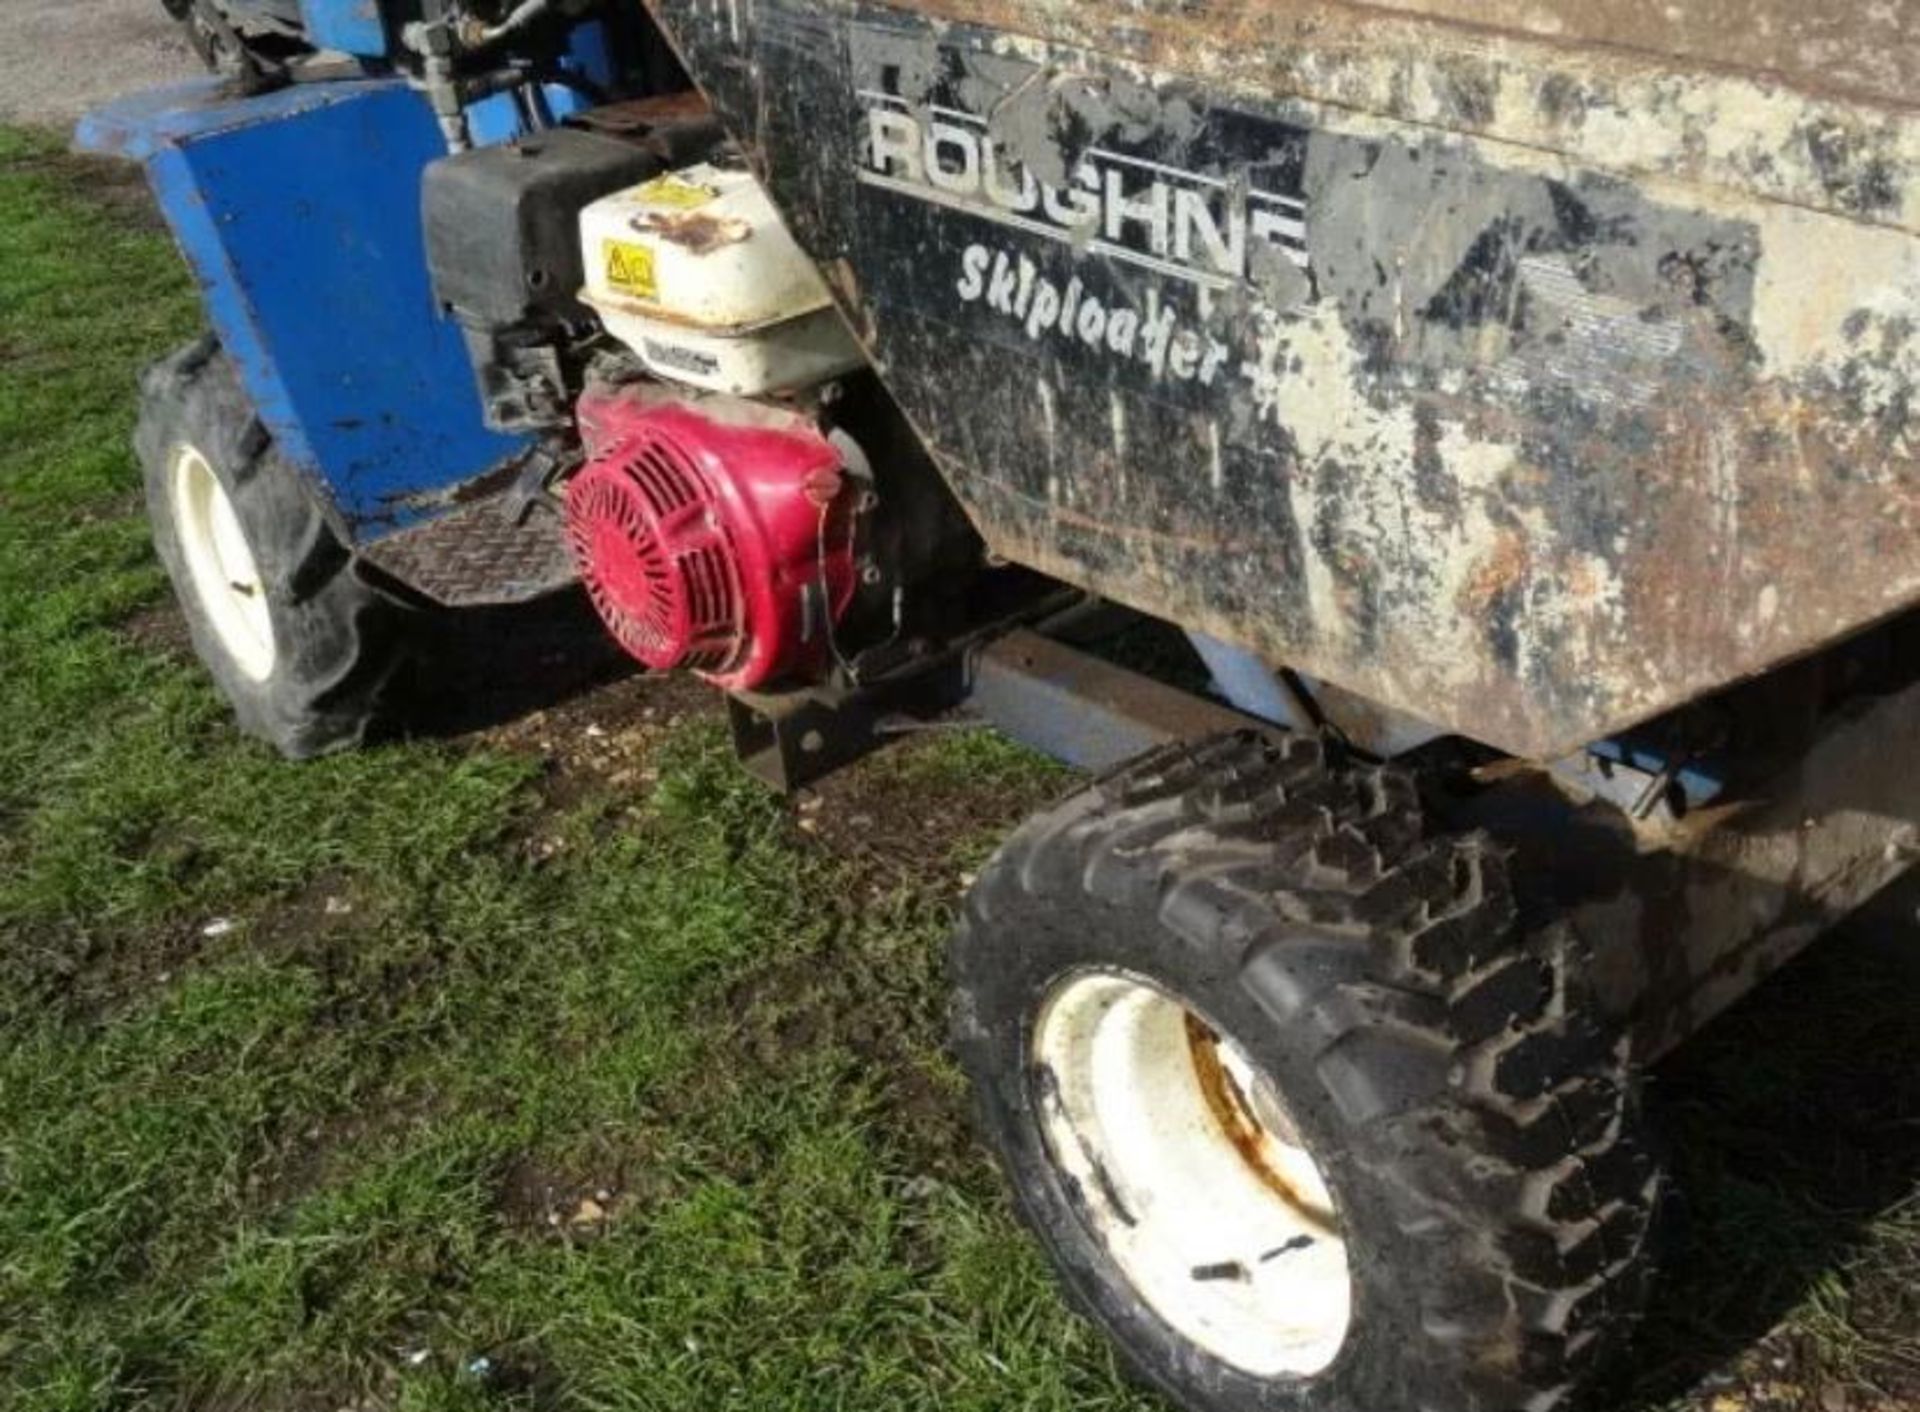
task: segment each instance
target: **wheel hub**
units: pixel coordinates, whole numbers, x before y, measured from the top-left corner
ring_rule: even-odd
[[[1279,1095],[1236,1045],[1155,983],[1125,973],[1095,970],[1067,977],[1043,1008],[1034,1040],[1040,1114],[1052,1159],[1076,1184],[1095,1234],[1140,1297],[1174,1330],[1223,1362],[1258,1377],[1311,1376],[1330,1365],[1346,1338],[1353,1302],[1344,1234],[1333,1198]]]
[[[227,653],[247,677],[257,682],[271,677],[277,657],[277,646],[265,587],[233,503],[203,452],[184,442],[173,450],[167,478],[178,538],[198,602]]]

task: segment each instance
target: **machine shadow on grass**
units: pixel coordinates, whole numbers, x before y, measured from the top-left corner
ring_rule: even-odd
[[[411,734],[456,739],[510,724],[534,712],[552,709],[639,673],[642,669],[612,641],[582,592],[572,588],[523,604],[456,611],[424,608],[410,625],[418,654],[403,688],[418,705],[408,719]]]
[[[1912,1333],[1920,1307],[1920,1210],[1912,1199],[1920,1163],[1920,927],[1914,922],[1920,891],[1911,878],[1894,887],[1676,1052],[1649,1076],[1649,1102],[1673,1160],[1674,1194],[1667,1236],[1674,1254],[1654,1295],[1623,1382],[1621,1406],[1647,1412],[1693,1394],[1704,1405],[1723,1389],[1746,1408],[1920,1406],[1920,1352]]]

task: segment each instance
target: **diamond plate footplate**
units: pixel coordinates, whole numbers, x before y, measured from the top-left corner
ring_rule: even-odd
[[[566,545],[563,517],[543,505],[527,503],[516,495],[493,496],[460,507],[425,524],[386,537],[362,550],[363,557],[378,569],[437,602],[452,607],[499,605],[528,601],[576,582],[577,574]]]

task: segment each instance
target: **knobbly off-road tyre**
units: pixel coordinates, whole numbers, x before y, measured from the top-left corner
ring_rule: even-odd
[[[1332,766],[1315,741],[1242,734],[1156,751],[1028,822],[1001,849],[972,890],[953,943],[956,1051],[973,1084],[983,1131],[1072,1298],[1150,1381],[1196,1412],[1510,1412],[1572,1405],[1631,1326],[1651,1279],[1651,1224],[1662,1178],[1647,1149],[1624,1047],[1594,1016],[1577,947],[1561,927],[1522,928],[1502,852],[1484,837],[1430,837],[1413,780],[1392,767]],[[1069,1110],[1097,1090],[1053,1057],[1074,1054],[1069,1000],[1096,982],[1126,997],[1093,1018],[1170,998],[1252,1070],[1245,1083],[1317,1167],[1346,1247],[1348,1314],[1312,1368],[1283,1371],[1174,1327],[1184,1295],[1147,1296],[1116,1253],[1163,1212],[1096,1157],[1102,1121],[1073,1126]],[[1196,1251],[1191,1279],[1241,1282],[1270,1252]],[[1190,1211],[1207,1212],[1209,1193],[1166,1191]],[[1281,1242],[1287,1260],[1310,1254],[1311,1235]],[[1116,1121],[1113,1153],[1132,1129]]]
[[[153,541],[178,597],[195,649],[246,733],[267,741],[289,758],[305,759],[361,745],[391,725],[395,683],[406,658],[403,605],[361,577],[351,553],[331,528],[314,492],[277,452],[228,359],[211,337],[204,337],[155,365],[144,375],[136,447],[143,469]]]

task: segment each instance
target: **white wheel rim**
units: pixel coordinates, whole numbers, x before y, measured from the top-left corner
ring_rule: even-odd
[[[234,506],[203,452],[184,443],[173,450],[169,467],[170,495],[178,538],[197,600],[227,653],[250,680],[263,681],[272,674],[278,653],[266,591]]]
[[[1051,1156],[1076,1186],[1095,1233],[1139,1296],[1174,1330],[1215,1358],[1257,1378],[1308,1377],[1331,1365],[1349,1331],[1352,1291],[1344,1235],[1332,1196],[1274,1090],[1236,1047],[1153,982],[1115,971],[1087,971],[1069,976],[1047,1000],[1034,1035],[1038,1107]]]

